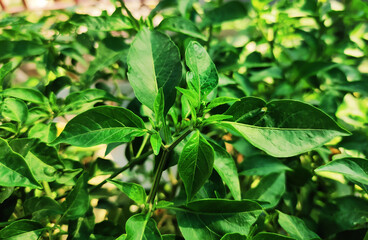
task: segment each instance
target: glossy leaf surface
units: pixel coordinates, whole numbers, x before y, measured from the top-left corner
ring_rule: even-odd
[[[67,196],[65,201],[62,206],[64,207],[65,211],[63,215],[65,218],[70,219],[77,219],[78,217],[82,217],[87,211],[89,207],[89,196],[87,188],[88,173],[83,173],[78,179],[78,180],[72,191]]]
[[[127,222],[126,223],[126,231],[127,235],[126,240],[161,240],[162,238],[157,228],[156,222],[151,218],[146,216],[145,214],[138,214],[129,218]]]
[[[43,226],[39,223],[34,221],[23,219],[25,220],[20,220],[12,223],[0,231],[0,239],[23,240],[21,239],[34,240],[38,240],[40,236],[44,230]]]
[[[109,180],[107,181],[113,184],[121,191],[138,204],[145,204],[147,196],[145,191],[143,187],[141,185],[134,183],[127,183],[115,180]]]
[[[28,114],[28,110],[27,105],[21,100],[12,98],[8,98],[4,100],[4,101],[1,108],[1,114],[5,117],[13,121],[20,122],[18,123],[23,123],[27,120]]]
[[[278,221],[282,228],[287,232],[291,235],[290,236],[294,237],[295,239],[302,240],[320,239],[318,235],[309,229],[306,225],[303,220],[297,217],[288,215],[278,211],[279,215]]]
[[[62,133],[60,135],[52,144],[65,143],[72,144],[76,146],[85,147],[96,146],[94,145],[122,142],[127,142],[138,136],[141,136],[145,134],[144,125],[143,121],[136,115],[129,110],[120,107],[104,106],[96,107],[78,115],[69,121]]]
[[[185,18],[181,17],[171,17],[163,20],[158,27],[161,30],[167,30],[184,34],[188,36],[189,36],[200,39],[205,41],[206,37],[201,33],[196,25],[191,21]]]

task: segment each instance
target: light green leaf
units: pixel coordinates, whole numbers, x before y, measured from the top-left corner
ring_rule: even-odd
[[[65,128],[58,138],[50,144],[66,143],[74,145],[74,146],[87,147],[93,146],[101,144],[106,144],[120,142],[129,142],[135,137],[144,135],[146,132],[143,120],[129,110],[121,107],[105,106],[101,106],[86,111],[78,115],[68,122]]]
[[[245,235],[237,233],[228,233],[224,235],[221,239],[222,240],[247,240],[247,237]]]
[[[187,35],[188,36],[200,39],[206,41],[207,39],[199,30],[197,26],[191,21],[185,18],[181,17],[168,17],[170,18],[166,18],[159,24],[158,29],[163,30],[167,30]]]
[[[0,94],[4,96],[18,98],[32,103],[41,104],[48,104],[48,101],[46,97],[39,91],[34,89],[28,88],[8,88],[1,92]]]
[[[29,130],[28,135],[29,138],[37,138],[44,142],[48,143],[53,141],[54,140],[55,140],[57,133],[57,129],[56,124],[55,122],[51,122],[47,124],[44,123],[40,123],[36,124]]]
[[[221,105],[237,101],[240,101],[240,99],[231,97],[226,97],[226,96],[224,97],[218,97],[211,101],[209,105],[205,108],[210,109],[211,109]]]
[[[134,183],[127,183],[116,180],[107,180],[108,182],[113,184],[121,191],[138,204],[145,204],[147,196],[145,191],[143,187],[141,185]]]
[[[0,239],[15,240],[25,240],[23,239],[32,240],[38,240],[44,230],[45,230],[43,226],[39,223],[34,221],[24,219],[12,223],[10,224],[6,227],[0,230]]]
[[[159,88],[163,88],[165,107],[165,112],[167,112],[174,103],[176,92],[175,87],[179,85],[182,75],[182,66],[180,60],[180,54],[178,48],[170,39],[167,35],[157,31],[151,31],[145,28],[136,35],[136,36],[129,50],[128,59],[128,78],[131,85],[138,100],[152,110],[154,110],[154,104]]]
[[[14,41],[2,40],[4,41],[0,41],[0,47],[1,45],[0,54],[0,60],[8,59],[16,56],[25,57],[31,56],[40,55],[46,51],[46,47],[45,46],[32,41]]]
[[[260,204],[265,208],[272,208],[276,206],[279,202],[286,190],[285,179],[285,173],[275,173],[263,177],[255,188],[252,188],[245,193],[245,199],[252,199],[260,201],[265,203]]]
[[[351,180],[362,184],[368,185],[368,161],[367,159],[355,158],[344,158],[340,159],[334,160],[327,164],[316,169],[315,168],[315,173],[323,175],[323,172],[330,172],[337,173],[341,174]]]
[[[320,237],[315,233],[309,229],[306,225],[303,220],[297,217],[288,215],[283,213],[279,211],[277,211],[279,214],[278,222],[285,231],[291,236],[298,240],[305,240],[320,239]]]
[[[200,100],[198,95],[194,90],[190,89],[186,89],[178,87],[176,87],[177,90],[185,96],[192,106],[193,108],[197,108],[199,106]]]
[[[199,131],[195,131],[183,148],[178,164],[178,170],[180,177],[183,181],[185,188],[187,196],[187,200],[190,201],[203,185],[210,176],[212,172],[214,160],[214,151],[212,147],[200,133]]]
[[[76,219],[83,216],[87,211],[89,207],[89,196],[87,187],[88,175],[87,173],[83,173],[78,179],[73,189],[66,198],[66,199],[62,206],[64,207],[65,211],[63,216],[68,219]]]
[[[2,90],[3,86],[3,81],[8,74],[13,70],[12,66],[12,62],[9,62],[5,64],[0,68],[0,90]]]
[[[162,240],[162,236],[157,228],[156,222],[151,218],[150,217],[145,215],[146,214],[136,214],[129,218],[126,223],[126,231],[127,235],[126,240]]]
[[[285,165],[279,160],[276,158],[266,155],[256,155],[254,156],[248,157],[244,159],[239,168],[239,175],[244,175],[248,176],[257,175],[262,176],[267,175],[273,173],[280,173],[286,171],[291,171],[291,169]]]
[[[1,107],[1,113],[4,117],[9,119],[10,120],[15,121],[20,123],[24,123],[27,119],[28,115],[28,110],[27,106],[22,100],[11,98],[6,98],[3,103]]]
[[[254,240],[292,240],[295,238],[292,238],[278,234],[274,233],[265,232],[261,232],[256,235],[256,236],[251,239]]]
[[[185,57],[186,63],[190,70],[194,75],[194,79],[192,80],[199,82],[199,89],[201,96],[205,97],[214,89],[215,89],[218,83],[218,76],[216,68],[210,57],[204,48],[197,42],[191,41],[186,48]]]
[[[230,115],[235,112],[233,120],[238,122],[226,122],[220,123],[226,128],[242,136],[252,144],[272,156],[279,157],[288,157],[300,154],[314,149],[326,143],[335,137],[349,135],[349,132],[342,128],[330,117],[320,110],[308,104],[292,100],[275,100],[270,102],[262,107],[262,100],[253,98],[243,98],[240,102],[236,102],[225,114]]]
[[[181,231],[185,239],[195,239],[218,240],[227,233],[239,233],[248,236],[251,226],[255,223],[262,211],[261,206],[255,202],[248,200],[237,201],[224,199],[203,199],[191,202],[185,206],[179,207],[169,207],[169,209],[175,210],[177,214],[178,224]]]
[[[158,155],[159,154],[162,142],[162,140],[159,133],[157,132],[155,132],[155,133],[151,135],[150,140],[151,145],[155,155]]]
[[[165,121],[164,110],[165,106],[164,97],[163,88],[160,88],[158,91],[157,95],[155,99],[154,106],[155,120],[157,125],[159,125],[159,123],[164,123]]]
[[[221,177],[221,178],[226,184],[229,188],[235,200],[241,200],[241,196],[239,179],[236,165],[234,160],[230,154],[223,148],[219,145],[218,144],[211,140],[212,141],[209,141],[215,152],[214,163],[214,167]]]
[[[0,185],[10,187],[17,186],[35,188],[40,188],[41,186],[34,177],[30,170],[30,169],[23,157],[17,153],[12,150],[8,143],[4,140],[0,138]]]

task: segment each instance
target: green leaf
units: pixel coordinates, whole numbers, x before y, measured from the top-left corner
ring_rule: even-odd
[[[147,196],[145,191],[143,187],[141,185],[134,183],[127,183],[116,180],[107,180],[108,182],[113,184],[114,185],[121,191],[138,204],[145,204]]]
[[[29,130],[28,135],[29,138],[37,138],[44,142],[48,143],[54,141],[57,135],[57,129],[56,124],[55,122],[51,122],[47,124],[41,123],[36,124]]]
[[[198,89],[201,94],[201,96],[205,97],[214,89],[215,89],[218,83],[218,76],[216,68],[210,57],[204,48],[197,42],[191,41],[186,48],[185,57],[186,63],[190,70],[194,75],[194,81],[198,82],[199,89]]]
[[[286,171],[291,171],[291,169],[285,165],[279,160],[276,158],[270,156],[264,155],[255,155],[257,156],[253,156],[245,158],[243,162],[241,164],[239,168],[239,175],[244,175],[248,176],[257,175],[261,176],[268,175],[272,173],[280,173]]]
[[[180,54],[176,45],[172,42],[168,36],[157,31],[151,31],[145,28],[136,34],[136,36],[129,50],[128,59],[128,78],[131,85],[138,100],[152,110],[154,110],[154,104],[159,88],[163,88],[165,107],[165,112],[167,112],[174,103],[176,92],[175,87],[179,85],[182,75],[182,66],[180,60]]]
[[[20,123],[24,123],[27,119],[28,115],[28,110],[27,106],[22,100],[11,98],[6,98],[3,103],[1,107],[1,113],[4,117],[9,119],[10,120],[15,121]]]
[[[215,153],[214,160],[214,164],[213,166],[218,173],[229,188],[235,200],[241,200],[241,196],[239,179],[236,165],[234,160],[232,157],[226,150],[216,143],[214,141],[210,140],[209,142],[213,148]]]
[[[295,238],[292,238],[278,234],[274,233],[265,232],[261,232],[256,235],[256,236],[251,239],[254,240],[291,240]]]
[[[368,161],[367,159],[357,158],[344,158],[340,159],[334,160],[327,164],[316,169],[315,170],[316,174],[321,174],[323,177],[323,172],[330,172],[337,173],[341,174],[351,180],[358,183],[368,185]]]
[[[129,218],[126,223],[126,231],[127,235],[126,240],[161,240],[162,238],[160,233],[154,220],[148,216],[144,214],[136,214]]]
[[[17,153],[13,151],[9,145],[5,140],[0,138],[0,150],[1,148],[0,157],[0,185],[9,187],[18,186],[34,188],[40,188],[41,186],[34,177],[30,170],[30,169],[23,157]]]
[[[155,155],[158,155],[159,154],[162,142],[162,140],[159,133],[157,132],[155,132],[155,133],[151,135],[150,140],[151,145]]]
[[[28,88],[8,88],[1,92],[0,94],[4,96],[18,98],[32,103],[41,104],[48,104],[48,101],[46,97],[39,91],[34,89]]]
[[[0,239],[15,240],[25,240],[23,239],[32,240],[38,240],[44,230],[44,228],[40,223],[33,221],[24,219],[12,223],[6,227],[1,230],[0,231]]]
[[[237,102],[224,114],[230,115],[238,109],[238,114],[234,115],[235,122],[223,122],[221,125],[234,132],[241,135],[253,145],[259,148],[272,156],[279,157],[288,157],[300,154],[314,149],[326,143],[335,137],[349,135],[349,133],[338,125],[333,119],[320,110],[310,105],[298,101],[290,100],[275,100],[263,105],[260,104],[262,100],[251,98],[243,98],[241,102]],[[254,100],[257,102],[252,110]],[[249,99],[251,104],[246,104]],[[245,122],[248,124],[238,123],[240,122]]]
[[[191,89],[186,89],[178,87],[176,87],[177,90],[185,96],[191,105],[194,109],[198,107],[200,103],[200,100],[198,95],[197,92]]]
[[[245,235],[237,233],[228,233],[224,235],[220,240],[247,240],[247,237]]]
[[[218,97],[216,98],[210,102],[210,104],[205,108],[210,109],[211,109],[221,105],[237,101],[240,101],[240,99],[231,97]]]
[[[39,181],[44,181],[51,182],[55,180],[59,177],[58,175],[58,171],[64,168],[63,164],[60,160],[57,150],[53,147],[46,145],[46,143],[41,142],[36,145],[30,149],[25,157],[25,159],[35,177]]]
[[[0,41],[0,46],[2,46],[0,50],[0,60],[8,59],[16,56],[25,57],[39,55],[43,54],[46,50],[45,46],[32,41],[10,41],[2,40],[4,41]]]
[[[90,239],[90,236],[93,232],[95,225],[95,218],[92,207],[90,207],[84,217],[81,217],[77,219],[69,221],[68,230],[68,239],[79,240]]]
[[[55,215],[61,214],[64,212],[63,209],[59,203],[52,199],[48,197],[34,197],[27,199],[24,203],[24,210],[26,215],[32,215],[32,219],[35,219],[41,221]]]
[[[199,239],[218,240],[227,233],[239,233],[244,235],[248,235],[251,227],[256,221],[259,216],[262,212],[261,206],[255,202],[248,200],[239,201],[223,199],[203,199],[188,203],[186,206],[178,207],[168,207],[171,209],[175,210],[177,214],[178,224],[181,231],[185,239]]]
[[[183,148],[178,164],[178,170],[180,177],[183,181],[185,188],[187,196],[187,200],[190,201],[203,185],[210,176],[212,172],[214,160],[214,151],[212,147],[200,133],[199,131],[195,131]]]
[[[107,100],[110,101],[119,102],[114,96],[107,92],[103,90],[99,89],[88,89],[81,91],[72,93],[66,97],[65,102],[66,107],[69,108],[79,108],[85,103],[89,103],[97,101]]]
[[[81,147],[88,147],[102,144],[106,144],[120,142],[129,142],[135,137],[144,135],[146,132],[143,120],[129,110],[121,107],[101,106],[86,111],[78,115],[68,122],[65,128],[58,138],[50,144],[66,143]]]
[[[218,25],[224,22],[231,21],[238,19],[243,18],[247,16],[247,11],[245,8],[243,3],[236,1],[230,1],[218,7],[207,12],[206,13],[204,21],[204,25],[208,26],[209,25]]]
[[[288,215],[283,213],[279,211],[277,211],[279,214],[278,222],[285,231],[291,236],[298,240],[320,239],[320,237],[315,233],[309,229],[306,225],[303,220],[297,217]]]
[[[0,90],[4,89],[3,88],[3,82],[6,76],[13,70],[12,66],[12,62],[9,62],[5,64],[0,68]]]
[[[155,121],[158,126],[159,124],[160,123],[165,123],[164,109],[165,105],[164,98],[163,88],[160,88],[158,91],[156,98],[155,97],[154,107]]]
[[[188,36],[200,39],[206,41],[207,39],[200,31],[196,25],[191,21],[185,18],[181,17],[168,17],[170,18],[166,18],[159,24],[158,29],[163,30],[167,30],[187,35]]]
[[[76,184],[71,192],[67,196],[65,201],[62,206],[64,207],[65,211],[63,216],[68,219],[76,219],[83,216],[87,211],[89,207],[89,196],[87,187],[88,175],[87,173],[83,173],[78,179]]]
[[[255,188],[252,188],[245,193],[245,199],[252,199],[260,201],[265,203],[260,204],[265,208],[272,208],[277,205],[284,194],[286,190],[286,182],[284,173],[275,173],[263,177]]]

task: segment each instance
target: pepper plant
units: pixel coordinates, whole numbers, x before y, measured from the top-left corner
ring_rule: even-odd
[[[5,16],[1,19],[0,56],[1,105],[0,146],[0,239],[98,239],[157,240],[184,239],[188,240],[337,239],[366,239],[368,209],[367,200],[368,171],[367,146],[367,78],[367,58],[360,54],[368,51],[364,43],[368,40],[364,31],[368,26],[360,20],[367,20],[368,6],[361,0],[346,1],[346,5],[321,1],[252,1],[248,3],[215,1],[204,3],[189,1],[161,1],[146,19],[136,19],[122,1],[113,1],[117,8],[113,14],[103,13],[99,16],[90,16],[67,11],[54,11],[42,17]],[[17,71],[28,64],[35,64],[37,71],[36,75],[19,84]],[[134,95],[119,86],[121,79],[127,79]],[[118,150],[124,149],[113,161],[108,157]],[[345,33],[333,27],[344,23]],[[358,108],[355,112],[349,111],[349,103]]]

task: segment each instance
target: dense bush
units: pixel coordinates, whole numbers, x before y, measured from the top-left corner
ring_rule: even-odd
[[[40,16],[34,14],[2,15],[0,21],[0,138],[0,239],[165,239],[208,240],[270,239],[367,239],[368,201],[368,97],[368,4],[361,0],[331,1],[252,0],[248,2],[227,1],[163,0],[153,9],[148,17],[137,20],[121,1],[114,1],[117,10],[111,14],[104,12],[99,16],[79,14],[69,10],[47,12]],[[28,69],[27,78],[20,74]]]

